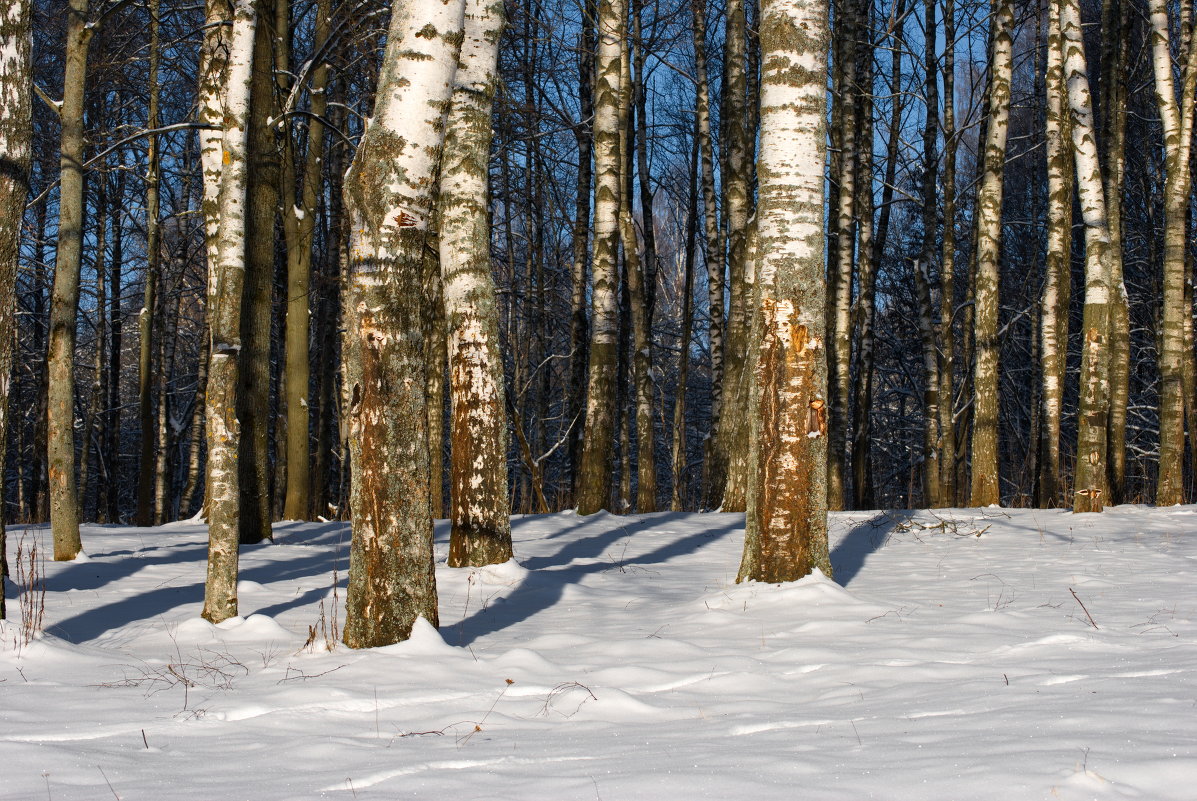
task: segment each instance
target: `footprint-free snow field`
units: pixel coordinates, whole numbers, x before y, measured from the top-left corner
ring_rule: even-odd
[[[1197,508],[1123,507],[1098,515],[997,509],[835,514],[830,518],[834,581],[819,574],[789,585],[735,584],[743,537],[743,515],[531,516],[512,520],[518,561],[485,569],[445,568],[447,529],[437,525],[440,630],[422,622],[408,643],[354,652],[336,643],[348,563],[347,525],[277,523],[274,543],[242,549],[239,617],[215,627],[200,619],[207,530],[194,522],[149,529],[85,526],[85,559],[44,565],[44,634],[24,643],[19,584],[7,583],[9,621],[0,625],[0,799],[202,801],[405,798],[636,801],[716,799],[1105,799],[1192,800],[1197,789]],[[50,552],[46,529],[11,527],[9,562],[33,547]],[[36,592],[25,599],[25,611],[40,605]]]

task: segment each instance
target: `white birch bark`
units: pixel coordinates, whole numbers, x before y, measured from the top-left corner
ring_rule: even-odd
[[[1064,76],[1068,91],[1071,134],[1075,163],[1077,185],[1085,231],[1086,260],[1080,398],[1078,414],[1078,440],[1074,512],[1101,511],[1108,493],[1107,476],[1107,435],[1110,402],[1109,385],[1110,272],[1109,261],[1110,242],[1106,216],[1106,206],[1091,95],[1088,81],[1078,0],[1058,0]]]
[[[1000,500],[998,450],[998,355],[998,282],[1001,239],[1002,187],[1009,119],[1013,57],[1012,33],[1014,12],[1012,0],[998,0],[992,16],[993,40],[990,69],[991,77],[987,135],[984,152],[984,170],[977,200],[977,244],[975,290],[975,319],[974,412],[971,471],[971,504],[977,506],[997,504]]]
[[[438,625],[429,493],[424,320],[421,287],[427,233],[434,213],[434,183],[461,45],[464,5],[462,1],[419,0],[394,7],[374,110],[345,182],[345,202],[350,224],[350,267],[346,298],[345,385],[352,471],[350,498],[352,533],[344,642],[354,648],[385,645],[407,639],[418,616]]]
[[[599,42],[596,67],[594,131],[595,186],[592,269],[592,309],[589,370],[581,463],[577,494],[577,512],[581,515],[591,514],[609,506],[614,450],[614,415],[619,329],[617,252],[619,243],[619,210],[621,193],[620,134],[621,67],[627,14],[627,0],[601,0],[597,23]]]
[[[485,565],[504,562],[512,558],[506,459],[508,440],[497,300],[490,262],[488,161],[492,136],[492,105],[497,82],[497,59],[504,18],[503,0],[466,0],[464,31],[442,157],[439,192],[440,262],[448,344],[451,407],[450,504],[451,532],[449,566]]]
[[[1185,279],[1186,216],[1191,182],[1189,164],[1192,134],[1194,91],[1197,80],[1197,47],[1190,47],[1182,75],[1181,100],[1178,104],[1173,76],[1167,7],[1164,0],[1151,0],[1149,8],[1156,95],[1163,129],[1166,173],[1164,206],[1165,220],[1163,266],[1163,304],[1160,361],[1161,387],[1159,400],[1160,450],[1156,505],[1171,505],[1183,502],[1184,410],[1185,318],[1189,313],[1185,303]]]
[[[9,398],[12,369],[16,302],[16,282],[21,226],[28,190],[32,133],[31,0],[16,0],[0,8],[0,155],[0,216],[0,477],[4,474],[9,413]],[[5,526],[4,512],[7,507],[4,488],[0,485],[0,573],[4,566]],[[0,590],[0,620],[5,618],[4,593]]]
[[[215,238],[215,265],[210,265],[209,316],[211,337],[207,391],[205,399],[208,448],[207,475],[209,538],[208,562],[203,618],[215,623],[237,615],[237,558],[239,539],[239,488],[237,456],[240,432],[236,409],[239,352],[241,348],[241,301],[245,270],[246,198],[251,76],[257,18],[254,0],[234,0],[232,30],[229,37],[225,87],[222,95],[223,131],[217,207],[218,226]]]
[[[1042,443],[1038,494],[1040,505],[1051,508],[1060,503],[1060,442],[1065,378],[1072,234],[1073,159],[1071,155],[1069,127],[1066,115],[1068,92],[1064,77],[1063,49],[1059,16],[1050,8],[1046,72],[1046,89],[1047,99],[1046,132],[1048,195],[1045,273],[1040,322],[1041,362]]]
[[[797,580],[817,568],[830,575],[827,541],[827,380],[823,342],[825,305],[824,204],[827,11],[825,0],[762,0],[760,33],[762,46],[760,184],[757,218],[760,260],[756,275],[753,328],[749,495],[744,554],[737,580],[782,581]]]

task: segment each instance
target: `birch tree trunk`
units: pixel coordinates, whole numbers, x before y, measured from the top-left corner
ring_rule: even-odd
[[[1062,504],[1060,443],[1068,334],[1071,269],[1073,195],[1073,160],[1070,147],[1071,137],[1067,114],[1068,90],[1064,74],[1063,47],[1060,19],[1053,2],[1048,15],[1049,26],[1045,83],[1047,100],[1046,135],[1048,195],[1045,276],[1041,304],[1040,337],[1041,347],[1042,415],[1038,498],[1040,507],[1051,508]]]
[[[938,451],[941,474],[941,497],[939,505],[950,506],[957,503],[957,428],[955,418],[955,341],[956,161],[958,142],[955,124],[955,0],[944,0],[943,26],[945,46],[943,70],[944,95],[942,129],[944,142],[942,255],[940,264],[939,381],[938,389],[939,431]]]
[[[1106,216],[1106,206],[1091,95],[1088,81],[1078,0],[1058,0],[1057,11],[1059,18],[1064,74],[1071,114],[1070,122],[1078,191],[1085,228],[1086,279],[1078,418],[1078,438],[1074,512],[1100,512],[1108,495],[1107,441],[1109,412],[1110,244]]]
[[[492,136],[492,109],[497,80],[497,58],[505,14],[502,0],[465,0],[465,25],[442,156],[439,193],[440,259],[449,356],[451,413],[450,446],[450,505],[451,533],[448,563],[452,567],[503,563],[512,558],[506,455],[508,446],[504,380],[500,347],[498,310],[490,260],[488,161]]]
[[[986,506],[1000,503],[998,444],[998,394],[999,388],[998,293],[999,263],[1001,240],[1002,188],[1010,107],[1012,61],[1013,0],[995,0],[994,4],[987,132],[984,151],[984,170],[977,199],[977,240],[974,325],[975,338],[974,391],[974,412],[971,471],[971,506]]]
[[[686,490],[684,478],[687,458],[686,409],[686,395],[688,384],[690,360],[690,344],[692,336],[694,262],[696,250],[698,203],[699,143],[699,127],[696,121],[690,158],[689,191],[685,245],[683,253],[683,296],[681,312],[677,380],[673,412],[671,454],[672,480],[670,510],[677,512],[683,511],[685,507]]]
[[[710,107],[710,94],[706,58],[706,24],[704,0],[692,0],[692,36],[695,56],[696,121],[699,150],[701,190],[703,201],[703,226],[705,250],[705,264],[708,282],[708,335],[711,364],[711,429],[708,435],[704,465],[704,484],[707,490],[707,507],[717,508],[718,504],[714,497],[713,466],[716,457],[715,442],[722,406],[724,282],[724,247],[718,212]]]
[[[827,335],[830,345],[827,357],[829,389],[829,417],[827,499],[828,507],[833,510],[845,509],[846,446],[851,394],[851,307],[854,259],[856,255],[856,229],[854,216],[857,187],[858,136],[856,107],[859,102],[857,38],[859,34],[859,0],[843,0],[838,32],[840,41],[837,49],[840,56],[838,109],[840,146],[837,206],[829,212],[835,216],[836,246],[836,264],[829,266],[828,299],[829,328]]]
[[[1183,474],[1184,440],[1184,401],[1183,392],[1185,353],[1184,317],[1191,313],[1184,303],[1186,272],[1186,218],[1191,182],[1189,166],[1195,86],[1197,82],[1197,47],[1191,47],[1182,73],[1181,102],[1177,102],[1173,77],[1167,8],[1163,0],[1150,0],[1150,17],[1153,64],[1157,100],[1163,128],[1166,172],[1164,204],[1163,299],[1160,363],[1161,385],[1158,414],[1160,429],[1159,462],[1156,504],[1162,506],[1184,502]]]
[[[762,0],[760,31],[762,54],[761,100],[760,183],[757,217],[760,257],[753,311],[753,379],[751,399],[750,486],[744,553],[737,580],[782,581],[797,580],[817,568],[831,576],[827,539],[827,388],[823,346],[825,298],[824,258],[825,76],[828,9],[824,0]]]
[[[627,0],[600,0],[597,23],[599,39],[596,66],[594,129],[595,187],[592,270],[592,308],[587,398],[581,460],[577,491],[577,514],[588,515],[608,507],[610,501],[614,446],[614,421],[619,323],[617,290],[618,284],[619,207],[621,194],[620,133],[620,100],[622,43],[626,32]]]
[[[434,210],[434,179],[454,83],[463,28],[464,3],[424,0],[396,6],[391,21],[375,107],[345,182],[345,203],[350,223],[350,273],[347,286],[345,354],[350,449],[353,475],[349,499],[353,530],[344,642],[355,648],[385,645],[407,639],[418,616],[438,625],[430,508],[422,294],[411,289],[421,285],[425,242]]]
[[[84,211],[84,100],[88,52],[92,29],[87,24],[88,0],[71,0],[67,20],[64,92],[59,114],[61,126],[58,244],[51,303],[48,361],[47,436],[51,525],[55,560],[73,560],[82,550],[79,530],[80,514],[75,471],[74,420],[76,318],[78,310]]]
[[[224,137],[221,142],[222,169],[219,176],[218,227],[215,239],[216,260],[210,267],[208,302],[211,340],[206,401],[208,451],[207,474],[209,545],[203,617],[215,624],[239,613],[236,592],[240,519],[238,456],[240,425],[237,416],[238,365],[241,348],[241,308],[246,256],[246,204],[249,139],[250,97],[257,17],[254,0],[237,0],[232,7],[232,29],[229,34],[224,90],[221,94]]]
[[[21,228],[28,188],[31,159],[32,117],[31,0],[17,0],[0,9],[0,155],[0,227],[0,476],[4,475],[6,446],[9,423],[9,397],[11,389],[16,301],[16,280]],[[7,500],[4,486],[0,486],[0,585],[7,574],[5,543],[5,515]],[[0,619],[5,619],[4,592],[0,589]]]

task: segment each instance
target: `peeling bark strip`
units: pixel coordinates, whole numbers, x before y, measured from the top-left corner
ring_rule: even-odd
[[[344,641],[352,648],[388,645],[408,638],[417,616],[438,625],[430,510],[422,293],[411,289],[421,286],[426,235],[432,214],[434,181],[462,40],[464,2],[418,1],[396,5],[390,27],[375,109],[345,181],[345,203],[350,221],[350,271],[346,301],[345,368],[350,449],[353,476],[350,495],[352,538]]]
[[[8,400],[12,370],[16,295],[15,291],[21,224],[27,195],[31,153],[31,0],[15,0],[0,10],[0,154],[5,154],[0,159],[0,476],[4,475],[8,422]],[[2,483],[0,483],[0,575],[4,572],[5,523],[4,512],[7,507]],[[5,618],[4,593],[0,590],[0,620]]]
[[[241,430],[236,413],[239,352],[241,348],[241,306],[245,267],[245,217],[251,76],[257,14],[253,0],[237,0],[233,7],[233,26],[229,37],[224,90],[219,96],[205,95],[216,102],[223,101],[223,131],[216,216],[218,224],[214,240],[209,239],[209,322],[211,342],[207,392],[205,398],[208,447],[207,469],[209,546],[203,618],[216,623],[238,614],[236,587],[238,570],[239,510],[238,448]],[[209,4],[222,5],[221,0],[209,0]]]
[[[817,568],[831,575],[827,541],[827,376],[823,341],[825,305],[823,205],[826,149],[824,76],[827,41],[827,9],[825,0],[762,0],[760,34],[762,44],[760,182],[757,218],[760,260],[753,305],[750,473],[745,545],[738,580],[786,581],[799,579]]]
[[[442,158],[439,199],[441,277],[449,345],[451,412],[450,516],[452,525],[448,563],[453,567],[502,563],[512,558],[506,455],[508,446],[497,300],[489,259],[488,162],[492,133],[492,112],[499,44],[504,21],[502,1],[466,0],[465,27]]]

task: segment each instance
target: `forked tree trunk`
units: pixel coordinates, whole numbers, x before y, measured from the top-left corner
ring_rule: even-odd
[[[246,207],[251,82],[257,17],[254,0],[237,0],[233,5],[232,29],[227,38],[227,60],[223,92],[209,93],[207,84],[201,84],[201,95],[221,104],[224,135],[219,145],[223,167],[218,174],[219,193],[215,210],[218,226],[210,253],[208,303],[211,344],[206,401],[206,426],[208,445],[207,477],[209,544],[203,617],[215,624],[238,614],[237,589],[240,504],[238,461],[240,426],[237,416],[238,366],[241,343],[241,309],[246,257]],[[209,0],[210,5],[223,5],[222,0]],[[205,163],[206,180],[211,180]]]
[[[977,245],[975,280],[974,335],[975,339],[974,394],[970,504],[976,506],[986,506],[1000,503],[998,440],[999,343],[998,338],[999,280],[999,261],[1001,241],[1002,187],[1011,98],[1013,10],[1013,0],[994,0],[987,134],[985,140],[983,173],[977,199]]]
[[[344,641],[353,648],[387,645],[408,638],[419,616],[436,626],[438,617],[428,485],[428,455],[422,293],[412,289],[421,285],[426,238],[434,212],[433,184],[461,46],[464,3],[423,0],[396,6],[390,26],[375,108],[345,181],[345,203],[350,223],[350,268],[346,300],[345,369],[352,475],[350,494],[352,537]]]
[[[1098,154],[1092,101],[1088,81],[1078,0],[1057,0],[1055,11],[1059,14],[1060,37],[1063,54],[1064,79],[1068,89],[1072,141],[1080,206],[1085,227],[1086,279],[1081,362],[1077,458],[1073,507],[1076,512],[1100,512],[1108,496],[1107,433],[1109,411],[1110,245],[1100,159]]]
[[[627,0],[600,0],[597,22],[599,41],[596,64],[596,89],[594,123],[595,189],[592,270],[592,310],[587,395],[581,460],[577,491],[577,514],[592,514],[609,505],[613,470],[617,353],[619,335],[618,284],[619,207],[621,194],[620,133],[620,100],[622,43],[626,32]]]
[[[760,185],[757,215],[760,257],[753,311],[753,381],[751,399],[750,486],[744,553],[737,580],[786,581],[799,579],[817,568],[831,576],[827,539],[827,388],[823,346],[825,298],[824,258],[825,72],[827,32],[827,4],[821,0],[762,0],[760,34],[762,47]]]
[[[17,267],[22,219],[27,196],[31,156],[32,119],[31,0],[15,0],[0,10],[0,51],[6,56],[0,59],[0,153],[4,154],[0,164],[0,476],[4,475],[6,446],[9,418],[9,399],[13,359]],[[7,573],[5,542],[5,515],[7,500],[4,486],[0,486],[0,584]],[[0,590],[0,620],[5,618],[4,593]]]
[[[508,445],[505,395],[496,292],[491,272],[488,169],[499,42],[505,19],[502,0],[466,0],[465,26],[442,157],[439,192],[440,259],[449,359],[451,412],[450,435],[450,508],[451,530],[448,563],[453,567],[502,563],[512,558],[506,453]]]
[[[77,493],[74,439],[74,366],[84,211],[84,103],[88,50],[93,31],[87,24],[88,0],[71,0],[67,18],[64,93],[60,109],[61,130],[58,244],[52,293],[48,359],[47,420],[47,445],[49,476],[50,514],[55,560],[72,560],[81,552],[79,499]]]

